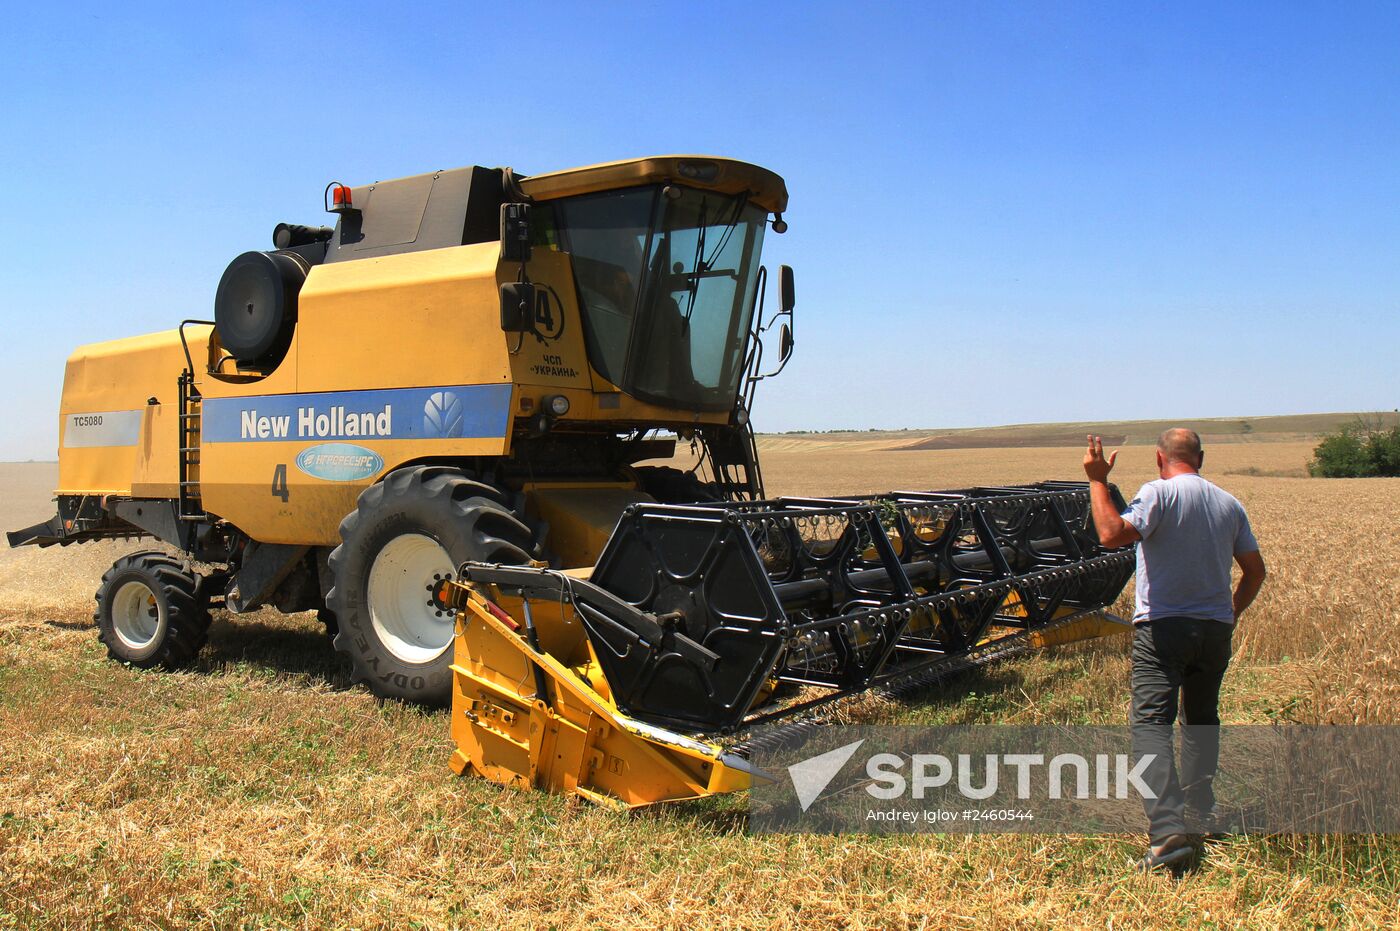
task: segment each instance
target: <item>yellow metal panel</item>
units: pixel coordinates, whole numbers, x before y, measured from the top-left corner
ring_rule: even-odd
[[[291,393],[296,391],[299,350],[299,330],[294,330],[286,355],[271,371],[264,373],[240,372],[231,357],[218,358],[222,353],[212,332],[206,337],[205,346],[211,361],[203,364],[191,338],[191,349],[195,363],[195,383],[203,398],[245,397],[274,394]]]
[[[535,653],[510,625],[520,626],[510,599],[492,605],[477,591],[457,586],[456,592],[469,592],[459,616],[454,643],[452,734],[457,747],[450,765],[459,774],[470,770],[502,784],[578,795],[595,803],[631,807],[749,788],[753,776],[732,766],[720,747],[631,721],[568,668],[560,656],[577,657],[586,650],[586,638],[570,607],[541,601],[533,606],[544,652]],[[532,667],[538,665],[545,673],[547,694],[538,696]]]
[[[527,269],[530,280],[544,296],[544,303],[537,306],[536,327],[539,333],[519,334],[502,334],[499,328],[499,291],[492,295],[496,336],[504,338],[509,347],[511,376],[521,386],[545,386],[552,389],[573,388],[589,393],[595,376],[589,364],[570,257],[565,254],[541,248],[535,250]],[[500,284],[517,280],[519,265],[513,263],[499,267],[498,278]],[[534,394],[527,388],[522,388],[522,396]]]
[[[113,447],[59,450],[59,482],[55,494],[131,494],[131,477],[135,469],[136,447]]]
[[[298,315],[299,346],[297,391],[308,392],[444,385],[506,383],[511,379],[506,334],[501,332],[496,271],[500,245],[489,243],[324,264],[312,269],[300,293]]]
[[[177,379],[185,364],[178,331],[173,330],[81,346],[68,358],[60,407],[59,493],[132,493],[136,484],[148,489],[153,482],[167,488],[177,463],[173,429],[178,399]],[[98,418],[106,419],[110,428],[113,415],[130,419],[134,431],[117,446],[74,445]],[[185,331],[193,346],[204,346],[211,328],[194,326]],[[74,417],[87,419],[77,426]],[[157,405],[147,403],[155,397]]]
[[[145,407],[140,442],[137,452],[131,488],[132,494],[137,497],[170,498],[178,496],[178,482],[179,412],[177,402]]]
[[[1033,648],[1039,649],[1084,640],[1126,633],[1131,633],[1132,623],[1105,611],[1096,611],[1062,626],[1031,632],[1028,639]],[[1060,614],[1065,615],[1073,613],[1073,609],[1061,609]]]
[[[533,516],[549,524],[549,550],[567,567],[594,565],[624,509],[630,504],[654,500],[631,483],[536,483],[524,485],[528,505]]]

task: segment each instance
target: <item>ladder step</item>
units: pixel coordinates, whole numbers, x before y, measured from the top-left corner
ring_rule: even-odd
[[[209,518],[202,505],[199,476],[202,433],[201,394],[195,386],[193,373],[187,370],[181,373],[178,384],[179,412],[178,416],[180,443],[178,449],[178,493],[179,499],[178,516],[181,521],[204,521]]]

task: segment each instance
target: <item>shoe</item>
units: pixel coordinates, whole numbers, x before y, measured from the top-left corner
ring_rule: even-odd
[[[1150,849],[1138,862],[1136,868],[1140,872],[1166,871],[1178,876],[1190,867],[1196,859],[1198,851],[1187,834],[1176,834],[1168,837],[1163,841],[1160,852]]]
[[[1209,809],[1198,809],[1188,807],[1185,811],[1185,820],[1187,827],[1196,833],[1206,837],[1212,837],[1230,833],[1236,829],[1231,819],[1221,809],[1217,803]]]

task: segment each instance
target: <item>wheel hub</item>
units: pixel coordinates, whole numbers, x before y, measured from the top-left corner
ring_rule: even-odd
[[[388,651],[401,661],[416,665],[431,662],[450,646],[454,631],[454,618],[432,602],[437,581],[452,575],[454,567],[450,556],[436,540],[422,533],[406,533],[391,539],[376,555],[368,576],[367,599],[371,622],[375,632]]]
[[[149,647],[157,638],[166,620],[165,610],[154,591],[144,582],[133,580],[121,585],[112,597],[111,612],[114,633],[129,650],[139,651]]]

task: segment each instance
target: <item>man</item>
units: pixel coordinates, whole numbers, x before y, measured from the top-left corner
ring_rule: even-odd
[[[1149,822],[1150,847],[1139,868],[1183,868],[1196,858],[1195,843],[1187,832],[1187,810],[1195,823],[1211,821],[1215,803],[1212,784],[1218,760],[1218,692],[1230,658],[1233,627],[1258,594],[1267,572],[1242,504],[1200,475],[1204,454],[1196,432],[1179,428],[1165,431],[1157,442],[1156,459],[1160,478],[1145,484],[1123,513],[1117,512],[1107,482],[1118,452],[1105,458],[1100,437],[1091,435],[1083,465],[1089,480],[1094,524],[1102,544],[1113,548],[1138,542],[1132,666],[1132,722],[1135,755],[1155,754],[1144,779],[1158,798],[1144,800]],[[1181,780],[1177,778],[1172,732],[1180,704],[1183,725]],[[1231,558],[1243,570],[1239,585],[1231,593]]]

